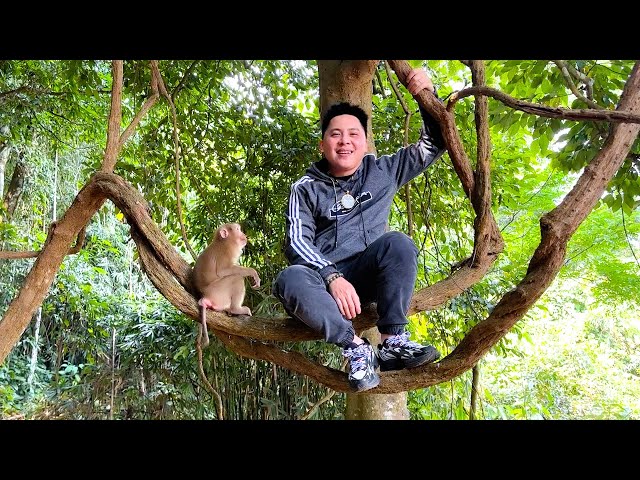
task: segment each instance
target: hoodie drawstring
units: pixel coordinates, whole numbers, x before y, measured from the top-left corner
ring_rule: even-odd
[[[336,209],[335,231],[334,249],[335,248],[337,248],[338,232],[338,212]],[[336,208],[338,203],[336,187],[335,182],[333,178],[330,178],[332,182],[334,191],[334,195]]]

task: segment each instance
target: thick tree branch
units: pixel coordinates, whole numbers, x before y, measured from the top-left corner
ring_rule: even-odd
[[[542,240],[531,261],[526,276],[514,290],[506,294],[487,319],[471,329],[456,349],[439,362],[414,369],[382,373],[380,386],[364,393],[399,393],[448,381],[473,367],[484,354],[498,342],[546,290],[561,266],[568,240],[591,210],[628,153],[638,133],[640,126],[623,123],[614,127],[602,150],[585,170],[574,188],[559,206],[541,219]],[[74,235],[85,225],[92,214],[109,198],[120,207],[130,224],[132,236],[138,247],[143,267],[158,290],[179,309],[192,318],[196,327],[199,317],[199,309],[190,284],[190,267],[178,254],[152,220],[146,203],[138,191],[120,177],[109,172],[97,172],[80,192],[63,218],[51,232],[42,254],[37,260],[17,298],[10,306],[0,326],[0,363],[7,357],[7,345],[13,346],[26,326],[34,310],[40,303]],[[230,349],[246,357],[273,362],[298,373],[306,375],[337,391],[350,392],[346,373],[323,366],[295,352],[287,352],[270,341],[299,341],[320,339],[321,335],[312,331],[301,322],[286,318],[230,317],[221,313],[208,311],[207,324]],[[452,115],[429,92],[423,91],[416,96],[421,106],[431,113],[442,125],[448,149],[478,216],[483,207],[474,205],[473,197],[484,191],[479,180],[473,178],[470,164],[462,148]],[[636,65],[625,88],[618,110],[637,114],[640,110],[640,76]],[[448,285],[463,287],[472,276],[483,277],[490,259],[481,262],[482,268],[471,268],[467,265],[453,274]],[[357,332],[375,325],[375,309],[371,306],[353,322]],[[402,82],[409,66],[403,61],[390,61]],[[444,281],[428,289],[434,294],[449,295],[443,289]],[[15,318],[25,319],[17,336]],[[501,238],[492,231],[492,242],[498,245]],[[482,66],[471,64],[477,73]],[[490,216],[493,229],[496,222]],[[477,242],[488,241],[481,237]],[[412,309],[418,304],[414,299]],[[18,308],[27,311],[18,313]]]
[[[490,254],[488,250],[491,245],[490,238],[492,234],[490,163],[490,152],[491,146],[489,133],[487,97],[475,97],[475,120],[477,140],[477,158],[475,174],[475,181],[476,187],[473,192],[471,200],[477,215],[474,221],[474,251],[471,263],[472,267],[480,266],[481,259],[488,258]],[[484,85],[485,77],[484,62],[479,60],[473,60],[469,63],[472,74],[472,81],[474,85]],[[498,232],[493,235],[502,235]]]
[[[2,364],[27,327],[34,313],[40,305],[73,241],[78,237],[91,218],[105,202],[105,195],[90,181],[78,194],[69,208],[58,222],[50,230],[42,250],[24,281],[18,294],[9,305],[0,324],[0,364]],[[101,168],[102,172],[109,172],[113,170],[122,145],[119,136],[119,128],[121,121],[121,105],[123,78],[123,62],[115,59],[112,63],[112,94],[111,109],[108,121],[107,143]]]
[[[431,310],[437,308],[456,296],[483,278],[504,247],[504,243],[490,208],[483,211],[484,198],[475,193],[476,182],[471,164],[462,145],[453,114],[447,111],[442,103],[430,92],[425,89],[417,94],[415,98],[421,106],[439,122],[449,155],[464,190],[470,200],[477,216],[485,219],[488,235],[476,235],[476,241],[474,245],[474,254],[459,263],[460,268],[449,277],[419,291],[412,299],[409,311],[409,315],[422,311]],[[411,68],[405,60],[387,60],[399,79],[406,87],[406,77]]]
[[[540,221],[541,231],[541,241],[532,258],[525,276],[515,289],[509,292],[501,299],[487,319],[473,327],[452,353],[440,363],[446,374],[455,376],[462,372],[455,361],[464,359],[464,363],[476,363],[519,320],[540,297],[555,278],[563,263],[569,239],[595,206],[609,182],[624,161],[640,130],[640,125],[628,123],[619,123],[614,126],[602,149],[585,169],[573,188],[556,208],[543,216]],[[640,113],[640,64],[636,63],[626,84],[618,107],[619,111],[634,114]]]
[[[115,166],[120,149],[122,145],[120,142],[120,127],[122,119],[122,107],[121,102],[122,98],[123,78],[123,61],[114,60],[112,63],[112,85],[111,108],[108,121],[107,142],[102,164],[101,171],[106,172],[112,172]]]

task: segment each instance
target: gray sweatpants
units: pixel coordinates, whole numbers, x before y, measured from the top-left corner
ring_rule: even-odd
[[[360,254],[336,265],[337,268],[354,287],[360,299],[361,305],[371,302],[376,302],[379,319],[377,325],[379,332],[386,334],[395,334],[402,333],[408,323],[406,316],[413,293],[417,274],[417,257],[418,251],[412,239],[402,232],[387,232],[371,244]],[[273,285],[273,293],[282,303],[287,313],[292,317],[300,320],[314,330],[322,333],[326,341],[343,347],[350,344],[354,336],[354,329],[351,321],[342,316],[335,301],[329,292],[320,274],[311,268],[300,265],[292,265],[280,272]]]

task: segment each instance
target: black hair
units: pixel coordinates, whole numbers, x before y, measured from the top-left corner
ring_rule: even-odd
[[[322,120],[321,133],[323,137],[327,129],[330,122],[334,117],[345,114],[355,116],[360,121],[365,133],[365,138],[367,135],[368,116],[364,110],[358,106],[346,102],[342,102],[333,105],[328,109]]]

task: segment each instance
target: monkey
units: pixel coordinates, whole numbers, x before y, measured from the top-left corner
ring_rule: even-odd
[[[206,312],[207,308],[220,312],[224,311],[230,314],[242,314],[251,316],[251,310],[243,304],[246,291],[243,277],[252,277],[253,282],[252,287],[257,289],[260,285],[260,277],[255,269],[238,265],[239,259],[247,242],[247,238],[238,223],[225,223],[215,230],[213,239],[207,247],[198,257],[193,268],[192,275],[193,285],[200,296],[198,303],[200,307],[200,343],[205,347],[209,345],[209,337],[206,322]]]

